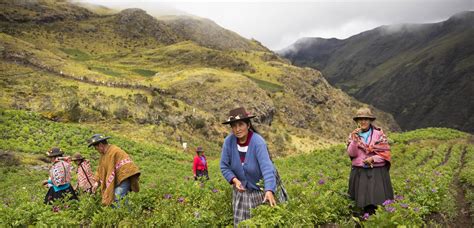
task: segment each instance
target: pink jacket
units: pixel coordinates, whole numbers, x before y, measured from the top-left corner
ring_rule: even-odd
[[[359,146],[358,142],[354,140],[349,135],[349,142],[347,148],[348,154],[352,161],[352,166],[360,167],[364,167],[364,160],[372,156],[374,160],[373,167],[380,167],[384,166],[388,163],[385,159],[373,152],[366,153],[364,149]],[[376,127],[372,127],[372,133],[368,140],[370,142],[366,145],[361,138],[360,140],[367,146],[373,146],[382,142],[386,142],[387,138],[386,137],[381,129]]]

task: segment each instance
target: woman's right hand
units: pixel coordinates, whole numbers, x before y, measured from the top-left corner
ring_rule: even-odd
[[[351,136],[352,140],[356,140],[358,138],[357,134],[361,131],[361,128],[356,128],[356,129],[352,131]]]
[[[245,188],[243,187],[241,182],[236,178],[235,177],[232,181],[234,185],[237,189],[239,192],[244,192],[245,190]]]

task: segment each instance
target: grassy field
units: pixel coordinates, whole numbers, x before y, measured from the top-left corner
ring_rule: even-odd
[[[23,111],[3,110],[0,116],[2,137],[0,142],[2,179],[1,188],[0,224],[9,226],[14,225],[130,225],[134,224],[166,226],[223,226],[232,224],[231,188],[221,176],[218,166],[219,155],[210,155],[210,172],[211,180],[203,183],[193,181],[191,170],[193,151],[185,152],[175,148],[156,144],[152,140],[146,141],[125,137],[119,131],[112,133],[111,143],[118,145],[128,151],[141,170],[141,192],[130,195],[129,207],[115,210],[100,206],[98,196],[81,195],[79,202],[58,203],[60,210],[56,212],[41,202],[47,190],[42,188],[40,182],[47,177],[48,164],[44,162],[44,153],[50,146],[60,146],[69,155],[79,151],[92,160],[93,168],[97,165],[98,152],[86,147],[85,140],[98,129],[83,125],[59,123],[48,120],[37,114]],[[390,170],[397,201],[378,209],[377,214],[364,221],[353,218],[351,213],[352,203],[347,196],[347,180],[350,170],[350,161],[346,154],[344,145],[334,146],[323,149],[314,149],[311,153],[276,159],[275,163],[290,195],[290,202],[273,207],[261,206],[252,212],[254,217],[244,223],[251,225],[275,226],[339,224],[352,226],[360,221],[364,227],[383,226],[438,224],[459,224],[462,211],[468,209],[473,202],[472,191],[472,170],[474,148],[471,135],[454,130],[433,128],[389,135],[392,146],[393,162]]]

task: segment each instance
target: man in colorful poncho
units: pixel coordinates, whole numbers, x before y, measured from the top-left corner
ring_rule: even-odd
[[[88,141],[89,147],[93,146],[100,154],[100,158],[97,173],[97,179],[100,185],[100,190],[102,197],[102,204],[106,205],[110,205],[115,202],[117,202],[126,195],[129,191],[138,192],[139,190],[139,180],[140,172],[138,167],[133,162],[128,154],[118,147],[112,144],[108,144],[107,139],[111,138],[100,134],[94,134]]]

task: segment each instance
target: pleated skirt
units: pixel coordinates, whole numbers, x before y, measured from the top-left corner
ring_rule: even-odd
[[[369,205],[382,205],[385,200],[394,198],[393,190],[389,172],[389,167],[387,166],[370,168],[355,167],[353,166],[351,170],[349,181],[349,187],[348,192],[351,198],[351,199],[355,201],[357,207],[362,208]]]
[[[242,221],[246,220],[251,218],[250,209],[261,205],[264,199],[265,195],[264,191],[251,190],[247,190],[243,192],[239,192],[234,186],[233,191],[232,204],[233,208],[234,226],[235,227]]]

